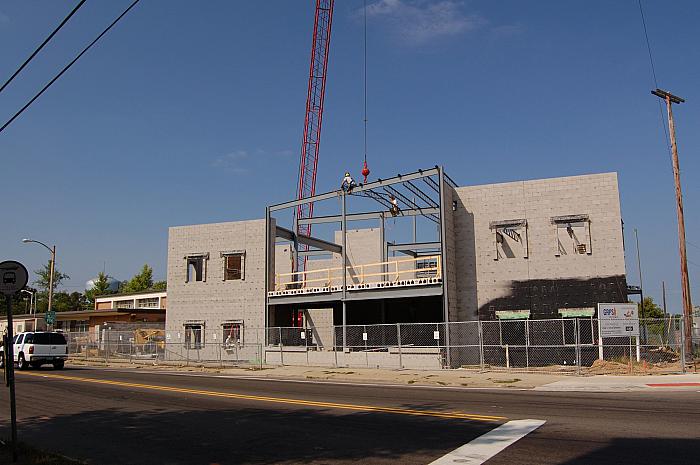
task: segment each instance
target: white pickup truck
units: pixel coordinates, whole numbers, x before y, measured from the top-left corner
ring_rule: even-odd
[[[23,332],[13,336],[13,350],[14,360],[20,370],[26,369],[30,366],[38,368],[43,364],[51,363],[55,369],[62,369],[67,358],[67,342],[63,334],[56,332]],[[5,360],[4,347],[0,347],[0,367],[4,364]]]

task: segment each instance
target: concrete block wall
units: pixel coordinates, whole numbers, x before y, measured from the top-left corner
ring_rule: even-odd
[[[456,258],[458,290],[457,297],[460,319],[493,318],[495,310],[531,309],[534,317],[558,317],[558,307],[594,306],[597,301],[624,301],[626,297],[625,269],[617,173],[597,174],[456,188],[457,211],[455,217]],[[585,214],[590,218],[592,254],[572,254],[557,256],[557,245],[555,229],[551,222],[553,216]],[[491,221],[527,219],[528,258],[521,257],[496,259],[493,229],[489,227]]]
[[[242,320],[244,324],[244,342],[256,342],[258,335],[253,333],[253,328],[265,328],[265,220],[243,221],[173,227],[169,228],[167,281],[168,285],[168,309],[166,319],[166,342],[171,343],[184,342],[184,325],[187,320],[199,320],[205,323],[204,344],[221,344],[223,335],[221,324],[228,320]],[[224,281],[223,277],[224,263],[220,253],[234,250],[245,250],[244,269],[244,279]],[[208,252],[205,281],[197,282],[186,282],[186,255]]]

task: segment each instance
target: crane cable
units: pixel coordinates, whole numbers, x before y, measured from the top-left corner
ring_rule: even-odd
[[[38,47],[24,62],[0,88],[1,93],[27,65],[42,49],[53,37],[68,21],[81,7],[85,2],[87,0],[81,0],[73,9]]]
[[[363,118],[364,128],[364,161],[362,170],[362,174],[364,178],[364,183],[367,183],[367,176],[371,173],[367,165],[367,2],[364,0],[363,6],[364,20],[364,50],[363,63],[364,85],[364,114]]]
[[[364,6],[363,10],[364,14],[364,62],[363,66],[364,76],[364,159],[365,165],[367,160],[367,7],[366,0],[364,0]]]
[[[52,79],[31,99],[4,124],[0,128],[0,133],[2,132],[34,102],[56,81],[69,69],[95,44],[132,9],[140,0],[134,0],[122,13],[89,44]]]

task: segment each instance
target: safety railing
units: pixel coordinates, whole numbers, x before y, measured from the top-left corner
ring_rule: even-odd
[[[325,288],[342,285],[344,268],[348,284],[385,283],[394,283],[409,279],[434,279],[438,280],[442,278],[442,264],[440,255],[430,255],[404,259],[399,259],[372,263],[319,269],[315,270],[311,269],[302,272],[280,273],[275,274],[274,290],[279,291],[293,289],[302,289],[312,287],[320,287]]]

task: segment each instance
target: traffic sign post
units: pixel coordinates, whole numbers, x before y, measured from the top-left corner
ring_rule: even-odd
[[[17,432],[16,409],[15,391],[13,341],[12,300],[12,296],[25,287],[28,282],[28,274],[27,270],[21,263],[14,261],[5,261],[0,264],[0,293],[5,295],[7,307],[7,334],[5,340],[5,346],[4,353],[5,361],[4,365],[5,369],[5,374],[10,393],[10,403],[12,447],[13,462],[17,462]]]

